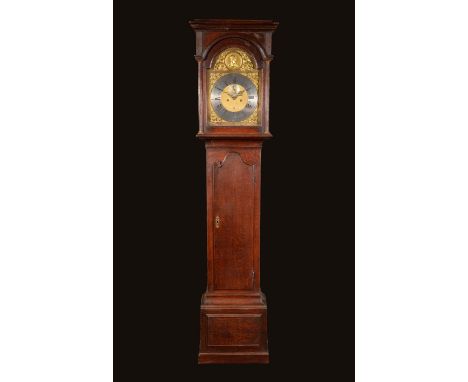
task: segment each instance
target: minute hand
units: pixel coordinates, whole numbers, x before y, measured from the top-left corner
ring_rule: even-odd
[[[226,94],[230,97],[234,99],[237,98],[237,93],[230,91],[224,91],[222,92]]]
[[[237,92],[224,92],[227,94],[232,98],[235,100],[236,99],[244,93],[244,90]]]

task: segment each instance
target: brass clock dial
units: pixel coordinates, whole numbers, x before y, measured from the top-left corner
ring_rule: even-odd
[[[256,86],[248,77],[238,73],[233,72],[222,76],[215,82],[211,90],[210,101],[214,111],[219,117],[228,122],[240,122],[248,118],[257,109],[258,99],[258,91]]]

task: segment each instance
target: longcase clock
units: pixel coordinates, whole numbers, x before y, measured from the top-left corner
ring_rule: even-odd
[[[200,318],[200,347],[198,359],[199,363],[269,363],[266,300],[260,288],[260,195],[261,151],[263,140],[270,138],[268,113],[269,97],[269,66],[272,59],[271,50],[272,35],[278,24],[270,20],[207,20],[192,20],[190,24],[196,34],[196,59],[198,63],[199,119],[199,129],[197,137],[205,141],[206,153],[207,215],[207,288],[201,299]]]

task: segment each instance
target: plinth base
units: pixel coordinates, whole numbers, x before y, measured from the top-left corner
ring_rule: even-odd
[[[263,353],[247,352],[243,353],[240,352],[236,353],[199,353],[198,362],[200,364],[215,364],[219,363],[226,364],[245,364],[243,363],[268,364],[269,362],[269,356],[268,352]]]
[[[248,292],[243,294],[207,292],[202,297],[202,303],[200,313],[200,349],[198,361],[200,364],[215,363],[269,363],[267,332],[267,309],[265,297],[261,292]]]

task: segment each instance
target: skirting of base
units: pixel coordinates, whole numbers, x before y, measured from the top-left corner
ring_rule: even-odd
[[[199,353],[198,362],[200,364],[209,364],[224,363],[241,364],[250,363],[261,364],[265,364],[269,363],[269,356],[268,352],[234,352],[232,353]]]

